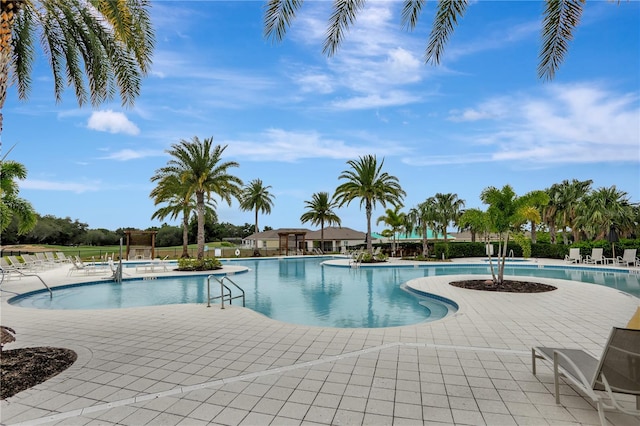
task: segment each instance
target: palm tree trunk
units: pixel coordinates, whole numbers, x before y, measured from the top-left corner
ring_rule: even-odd
[[[321,244],[320,249],[323,253],[324,251],[324,220],[321,219]]]
[[[428,248],[427,233],[427,229],[426,225],[422,227],[422,242],[423,248],[422,253],[424,257],[428,257]]]
[[[196,193],[196,197],[197,205],[196,203],[197,215],[197,259],[202,260],[204,257],[204,245],[205,241],[204,228],[204,192],[198,191]]]
[[[369,253],[372,253],[371,229],[371,225],[372,207],[371,202],[370,200],[366,200],[366,206],[365,211],[366,209],[367,227],[367,248],[366,248]]]
[[[188,214],[185,212],[183,216],[183,249],[181,257],[183,258],[187,258],[189,257],[188,246]]]
[[[255,215],[255,225],[254,232],[256,236],[255,235],[254,242],[254,257],[258,252],[258,242],[257,233],[259,232],[258,221],[258,215],[259,211],[258,210],[258,206],[256,206]]]
[[[534,221],[531,221],[531,241],[534,245],[535,244],[537,239],[536,232],[536,225]]]
[[[10,55],[11,51],[12,31],[15,16],[15,12],[17,12],[18,2],[10,0],[2,0],[2,10],[0,14],[0,135],[2,135],[3,125],[3,116],[2,112],[6,98],[8,85],[9,64],[11,59]]]

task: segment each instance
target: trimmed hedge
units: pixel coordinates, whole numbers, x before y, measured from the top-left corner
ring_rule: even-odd
[[[593,248],[603,248],[604,257],[613,257],[612,244],[604,240],[596,241],[583,241],[569,245],[542,243],[531,244],[531,258],[538,258],[563,259],[569,254],[569,248],[579,248],[582,256],[590,255]],[[444,259],[471,257],[486,257],[485,243],[481,242],[450,242],[446,245],[443,241],[442,242],[430,243],[430,255],[438,259],[442,259],[444,254]],[[640,254],[640,239],[622,239],[615,244],[615,252],[616,256],[622,255],[624,249],[631,249],[636,248]],[[523,253],[522,247],[512,240],[510,240],[507,246],[507,253],[510,257],[512,251],[514,257],[522,257]],[[401,245],[406,250],[413,251],[417,250],[421,252],[422,248],[421,244],[410,243]],[[498,242],[492,242],[494,255],[498,255]]]

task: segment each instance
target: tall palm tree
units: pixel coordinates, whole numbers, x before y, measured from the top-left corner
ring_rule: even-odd
[[[531,230],[531,242],[535,244],[537,240],[536,234],[537,224],[542,222],[541,212],[544,206],[546,206],[549,202],[549,195],[544,191],[538,190],[534,190],[522,196],[524,202],[530,206],[523,214],[524,218],[530,222]]]
[[[404,226],[406,222],[406,214],[401,212],[400,211],[401,205],[396,205],[394,209],[386,209],[384,214],[377,218],[376,224],[384,223],[390,227],[392,238],[392,252],[395,256],[396,248],[396,238],[397,234]]]
[[[436,214],[444,236],[445,244],[448,240],[447,234],[448,224],[453,223],[455,224],[462,213],[462,209],[465,205],[465,201],[458,198],[457,194],[449,193],[445,194],[441,193],[437,193],[435,196],[435,206]]]
[[[240,201],[240,208],[245,211],[255,211],[255,224],[254,231],[256,235],[259,231],[258,222],[258,216],[259,212],[270,214],[273,203],[274,196],[269,192],[270,186],[264,186],[262,180],[258,179],[254,179],[247,184],[243,189],[239,199]],[[257,239],[257,235],[254,241],[254,254],[258,254]]]
[[[429,197],[428,199],[411,209],[407,216],[410,218],[410,222],[414,225],[412,229],[418,229],[422,238],[422,256],[429,257],[428,244],[428,229],[430,228],[434,231],[436,231],[436,223],[437,219],[435,205],[435,197]]]
[[[154,205],[165,204],[154,212],[150,219],[157,219],[162,220],[168,217],[174,221],[182,214],[183,248],[181,257],[189,258],[188,244],[189,218],[193,212],[196,212],[196,201],[193,195],[188,199],[185,186],[180,184],[179,179],[174,175],[154,175],[151,179],[152,182],[158,181],[158,185],[151,191],[150,195],[154,200]],[[215,202],[211,200],[205,202],[205,216],[207,220],[215,223],[217,220],[217,215],[215,211]]]
[[[19,98],[27,99],[30,90],[32,69],[35,58],[35,44],[38,39],[48,62],[52,67],[55,99],[60,102],[65,86],[72,86],[78,102],[82,106],[89,99],[92,105],[96,106],[112,98],[117,89],[123,105],[131,105],[140,92],[141,79],[149,70],[155,39],[149,14],[150,0],[111,1],[83,0],[2,0],[2,10],[0,14],[0,135],[2,131],[2,110],[10,82],[15,81]]]
[[[5,160],[4,158],[0,160],[0,233],[6,229],[11,223],[14,218],[17,220],[18,228],[18,234],[24,234],[32,230],[35,226],[37,222],[37,215],[31,204],[26,200],[19,197],[19,188],[16,180],[22,180],[26,178],[27,174],[27,170],[23,164],[10,160]]]
[[[553,79],[568,50],[568,44],[572,40],[575,29],[579,24],[586,0],[546,0],[542,23],[542,45],[539,53],[538,76],[542,79]],[[443,55],[444,49],[457,24],[463,17],[469,5],[469,0],[439,0],[425,53],[425,63],[439,64]],[[355,21],[359,12],[364,8],[367,0],[341,0],[335,2],[327,27],[323,51],[329,57],[337,52],[350,27]],[[278,42],[283,40],[290,24],[303,4],[303,0],[268,0],[264,16],[264,32],[266,37]],[[425,0],[403,0],[401,24],[411,30],[416,28]]]
[[[213,138],[206,138],[202,141],[195,135],[191,141],[182,140],[176,144],[172,144],[172,148],[166,151],[172,158],[167,162],[167,166],[161,168],[156,171],[156,175],[161,176],[174,175],[185,188],[184,198],[188,199],[195,195],[196,201],[197,223],[197,258],[201,260],[204,256],[204,245],[205,199],[210,200],[213,194],[217,195],[224,201],[231,205],[232,198],[240,198],[242,181],[237,177],[229,174],[229,168],[238,167],[238,163],[232,161],[222,162],[222,154],[226,148],[219,145],[213,146]]]
[[[584,195],[590,192],[593,180],[581,181],[574,179],[570,182],[564,179],[559,186],[557,199],[558,205],[560,225],[563,232],[563,236],[564,244],[569,244],[566,229],[571,229],[574,241],[579,241],[579,233],[575,223],[578,208]]]
[[[313,193],[311,200],[305,201],[306,212],[301,215],[300,219],[302,224],[309,222],[315,226],[320,226],[321,230],[321,250],[325,250],[324,243],[324,230],[325,224],[330,225],[335,224],[341,227],[341,220],[333,210],[337,205],[336,201],[326,192]]]
[[[397,178],[382,171],[384,159],[378,164],[376,155],[365,155],[356,160],[349,160],[347,163],[351,168],[342,172],[339,178],[347,181],[337,187],[334,195],[339,207],[348,206],[354,199],[360,199],[360,207],[364,206],[367,220],[367,249],[371,254],[372,250],[371,227],[371,219],[373,210],[379,202],[383,208],[389,203],[394,206],[402,204],[402,199],[406,194],[402,189]]]

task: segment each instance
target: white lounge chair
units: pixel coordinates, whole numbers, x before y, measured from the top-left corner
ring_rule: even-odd
[[[71,262],[70,258],[67,258],[65,254],[62,252],[57,252],[56,255],[58,262],[65,263],[71,263]]]
[[[623,255],[624,256],[618,256],[616,262],[618,265],[625,266],[635,266],[636,264],[636,255],[637,249],[625,249]]]
[[[570,251],[568,255],[565,255],[565,261],[566,261],[570,263],[580,263],[582,259],[579,248],[570,248]]]
[[[554,379],[554,388],[556,403],[560,405],[559,379],[561,375],[596,403],[600,419],[601,425],[606,426],[604,410],[617,410],[633,416],[640,416],[640,330],[614,327],[605,346],[602,356],[599,360],[581,349],[573,349],[538,347],[532,348],[532,372],[536,375],[536,359],[541,358],[553,363]],[[628,394],[636,396],[636,408],[620,402],[618,394]]]
[[[592,252],[591,255],[587,255],[584,260],[583,263],[588,264],[599,264],[597,263],[604,264],[603,248],[592,248]]]

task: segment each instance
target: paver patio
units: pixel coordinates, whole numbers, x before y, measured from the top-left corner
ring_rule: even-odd
[[[518,425],[599,425],[597,412],[591,403],[567,384],[561,384],[562,405],[555,405],[551,367],[540,362],[537,376],[531,375],[531,347],[538,345],[582,348],[599,357],[612,326],[624,326],[640,304],[638,298],[607,287],[565,280],[535,279],[558,287],[556,291],[534,294],[493,293],[450,287],[451,275],[414,279],[411,286],[455,300],[461,309],[442,320],[400,327],[372,329],[345,329],[302,326],[274,321],[248,309],[235,306],[223,310],[199,304],[87,311],[27,309],[6,303],[15,293],[42,287],[33,277],[3,283],[1,323],[15,328],[17,341],[5,349],[33,346],[69,347],[79,355],[75,364],[58,376],[1,402],[0,422],[5,425],[23,424],[222,425],[287,425],[302,424],[379,425],[393,424]],[[51,286],[97,277],[67,276],[67,265],[40,273]],[[611,425],[640,425],[640,419],[612,412],[606,415]]]

